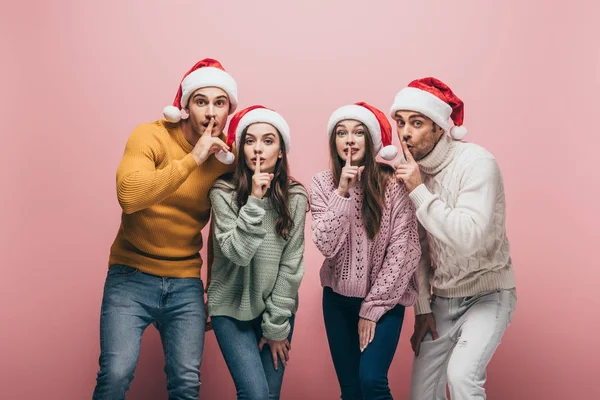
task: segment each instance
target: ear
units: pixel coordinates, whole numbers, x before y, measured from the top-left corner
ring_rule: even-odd
[[[281,150],[280,151],[278,157],[279,158],[281,159],[283,156],[283,154]]]

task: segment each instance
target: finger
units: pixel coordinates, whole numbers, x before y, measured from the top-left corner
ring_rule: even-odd
[[[262,352],[265,342],[264,338],[262,339],[261,339],[258,346],[259,350],[259,352]]]
[[[210,135],[214,126],[215,120],[215,118],[211,117],[209,121],[209,123],[206,129],[204,130],[203,135]]]
[[[438,333],[435,327],[432,327],[430,330],[432,335],[432,339],[435,340],[437,340],[439,337]]]
[[[286,345],[284,345],[283,344],[282,349],[286,362],[289,361],[289,351]]]
[[[375,331],[376,325],[375,324],[371,324],[370,331],[369,339],[369,343],[372,343],[373,339],[374,341]]]
[[[273,348],[272,347],[271,352],[272,356],[275,370],[278,370],[278,358],[276,350]]]
[[[260,161],[260,157],[257,157],[255,165],[255,175],[257,175],[261,173]]]
[[[414,333],[410,338],[411,348],[413,351],[414,352],[416,352],[416,337]]]
[[[417,357],[419,356],[420,348],[421,343],[424,337],[424,335],[420,333],[419,333],[416,339],[415,344],[416,349],[415,354],[416,358]]]
[[[359,334],[360,336],[360,343],[361,349],[363,349],[367,346],[368,338],[368,331],[366,331],[362,326]]]
[[[361,179],[361,176],[363,171],[365,167],[364,166],[360,166],[362,167],[359,167],[357,173],[358,177],[358,181],[362,180]]]
[[[287,365],[286,357],[283,351],[283,347],[280,347],[278,350],[279,361],[280,360],[281,360],[282,366],[285,368]]]
[[[401,144],[402,146],[403,152],[405,159],[409,162],[414,162],[414,159],[408,148],[407,143],[403,140],[401,140]]]
[[[351,146],[347,145],[349,146],[346,147],[348,152],[347,151],[347,156],[345,166],[349,167],[350,165],[351,167],[352,155],[351,150]]]

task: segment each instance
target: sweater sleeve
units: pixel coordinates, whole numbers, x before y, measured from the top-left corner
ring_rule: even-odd
[[[348,234],[350,222],[351,197],[341,197],[335,189],[327,188],[316,176],[312,178],[311,187],[311,193],[312,235],[312,239],[319,251],[327,258],[333,258],[339,251],[346,240]]]
[[[460,184],[455,205],[451,207],[441,199],[439,195],[431,193],[424,184],[420,185],[409,194],[417,209],[417,217],[425,229],[434,237],[455,250],[462,256],[470,256],[477,252],[483,245],[488,232],[494,222],[493,215],[501,182],[501,175],[496,161],[492,158],[486,157],[478,159],[473,163]]]
[[[250,196],[245,204],[238,211],[231,192],[215,188],[210,191],[210,198],[212,206],[214,222],[213,238],[224,256],[237,266],[249,266],[254,255],[266,236],[266,230],[263,226],[263,218],[266,212],[264,206],[267,199],[258,199]]]
[[[278,275],[273,289],[265,304],[266,308],[263,317],[262,326],[264,338],[274,340],[283,340],[288,337],[290,330],[289,320],[296,305],[299,287],[305,271],[303,255],[305,246],[304,234],[307,209],[307,195],[297,194],[290,203],[291,213],[294,223],[287,242],[283,250]]]
[[[431,288],[430,284],[431,264],[429,246],[427,238],[427,234],[420,222],[418,228],[419,234],[419,238],[421,250],[421,257],[419,263],[417,272],[418,288],[418,298],[415,304],[415,315],[431,313],[431,307],[430,303],[431,299]]]
[[[398,185],[399,191],[393,194],[393,198],[397,202],[393,210],[390,240],[387,246],[382,265],[371,285],[371,289],[363,301],[359,315],[363,318],[376,322],[388,311],[398,304],[416,271],[421,253],[415,213],[415,209],[409,198],[408,193],[404,185]]]
[[[119,203],[124,213],[131,214],[161,202],[175,192],[181,185],[198,166],[192,155],[188,154],[181,159],[172,162],[160,169],[155,168],[159,161],[164,156],[165,150],[155,133],[146,125],[140,125],[132,133],[127,142],[123,156],[117,171],[117,194]]]

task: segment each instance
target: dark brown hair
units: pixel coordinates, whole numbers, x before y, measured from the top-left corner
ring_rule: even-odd
[[[385,193],[387,185],[393,174],[393,168],[389,165],[376,162],[376,155],[373,146],[371,135],[367,127],[363,124],[366,132],[365,143],[364,170],[363,170],[360,182],[363,194],[362,205],[362,215],[364,223],[369,239],[374,239],[379,232],[381,225],[381,220],[385,203]],[[338,154],[336,146],[336,126],[331,134],[329,142],[331,165],[335,186],[339,185],[340,176],[345,163]]]

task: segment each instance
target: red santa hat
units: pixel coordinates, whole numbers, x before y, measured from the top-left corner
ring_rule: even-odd
[[[179,122],[182,117],[181,109],[187,107],[190,96],[197,90],[204,87],[217,87],[225,91],[229,99],[230,104],[229,115],[234,112],[238,104],[237,87],[237,83],[230,74],[226,72],[221,64],[216,60],[209,58],[205,58],[194,65],[183,77],[172,105],[166,106],[163,110],[163,114],[166,120],[174,123]]]
[[[385,114],[378,109],[364,102],[357,102],[357,103],[343,106],[334,111],[329,120],[327,129],[329,137],[333,134],[336,126],[341,120],[356,120],[364,124],[367,128],[370,134],[375,152],[378,152],[381,157],[388,160],[395,158],[397,151],[396,147],[391,145],[392,139],[391,130],[391,126]]]
[[[285,145],[286,153],[289,153],[291,145],[290,130],[289,126],[283,117],[278,113],[261,105],[253,105],[242,110],[237,113],[231,118],[228,129],[227,145],[231,146],[235,142],[235,148],[239,151],[242,132],[249,126],[255,123],[267,123],[275,127],[281,136]]]
[[[449,134],[454,140],[461,140],[467,135],[467,129],[463,126],[464,110],[464,105],[461,99],[456,96],[448,86],[436,78],[429,77],[412,81],[409,85],[398,93],[391,108],[391,116],[395,119],[395,113],[400,110],[408,110],[421,113],[432,120]]]

